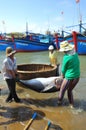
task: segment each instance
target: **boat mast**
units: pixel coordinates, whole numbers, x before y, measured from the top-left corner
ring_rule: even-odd
[[[79,21],[79,33],[82,33],[82,17],[80,7],[80,0],[76,0],[76,3],[78,7],[78,11]]]
[[[3,27],[3,32],[4,36],[6,36],[6,32],[5,21],[3,19],[2,23]]]
[[[28,22],[26,22],[26,37],[28,34]]]

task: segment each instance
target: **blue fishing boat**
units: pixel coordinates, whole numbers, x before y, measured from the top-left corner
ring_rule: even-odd
[[[59,37],[57,43],[56,41],[55,43],[56,39],[52,37],[51,41],[49,38],[45,38],[35,39],[31,40],[26,38],[14,38],[14,40],[4,40],[6,39],[0,40],[0,51],[5,51],[6,49],[6,47],[10,46],[11,47],[17,51],[18,52],[32,52],[43,51],[47,51],[50,45],[52,45],[56,48],[58,49],[61,41],[63,41],[63,38],[61,37]]]
[[[50,43],[44,43],[39,41],[35,41],[23,39],[16,39],[14,40],[15,44],[15,48],[17,52],[31,52],[44,51],[48,50],[48,47],[52,44]]]
[[[51,40],[48,36],[46,37],[43,35],[39,36],[41,35],[35,35],[37,34],[33,35],[30,35],[32,36],[28,35],[26,37],[16,38],[14,37],[10,38],[10,40],[6,38],[2,39],[0,39],[0,51],[5,51],[6,49],[6,47],[10,46],[18,52],[31,52],[44,51],[48,50],[49,46],[53,44],[53,40]]]
[[[0,51],[5,51],[7,47],[12,47],[14,50],[15,46],[14,42],[7,40],[0,40]]]
[[[0,51],[5,51],[8,46],[12,47],[14,49],[18,52],[33,52],[40,51],[44,51],[48,50],[48,47],[52,44],[49,42],[45,43],[47,42],[40,42],[40,40],[35,37],[34,36],[33,40],[31,40],[27,38],[16,38],[18,39],[14,38],[14,40],[10,39],[12,40],[4,39],[0,39]]]
[[[65,37],[64,40],[67,40],[69,43],[74,44],[76,52],[80,55],[86,55],[86,36],[82,34],[78,33],[74,31],[73,30],[72,34]]]
[[[47,51],[50,45],[52,45],[56,48],[54,49],[59,49],[60,42],[63,41],[63,37],[59,36],[58,37],[58,38],[51,36],[50,36],[45,35],[41,37],[40,35],[39,38],[35,39],[31,39],[31,41],[29,37],[27,38],[18,39],[14,39],[15,45],[16,50],[19,52],[30,52],[43,51]]]

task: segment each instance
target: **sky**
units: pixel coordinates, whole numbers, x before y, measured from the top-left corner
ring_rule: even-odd
[[[86,10],[85,12],[86,4],[86,0],[79,0],[78,4],[77,2],[76,4],[76,0],[0,0],[0,32],[7,32],[5,33],[12,32],[25,32],[26,30],[26,23],[28,23],[28,30],[29,32],[40,33],[44,33],[48,30],[52,32],[57,31],[65,30],[70,31],[77,29],[75,28],[69,28],[69,26],[80,24],[79,23],[81,17],[83,23],[86,23]],[[83,25],[86,27],[86,24]]]

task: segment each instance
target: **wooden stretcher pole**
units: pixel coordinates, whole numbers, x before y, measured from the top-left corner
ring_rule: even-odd
[[[29,121],[27,125],[25,126],[24,130],[28,130],[29,127],[34,119],[36,118],[37,114],[36,112],[35,112],[32,117]]]
[[[48,123],[44,130],[48,130],[49,127],[51,123],[49,120]]]

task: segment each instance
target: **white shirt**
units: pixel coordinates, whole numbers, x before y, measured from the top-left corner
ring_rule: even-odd
[[[6,79],[12,79],[13,78],[11,74],[10,75],[9,70],[14,70],[14,72],[17,68],[16,62],[16,58],[14,56],[14,61],[12,61],[10,57],[6,57],[4,61],[3,62],[2,70],[3,74],[4,81]]]

